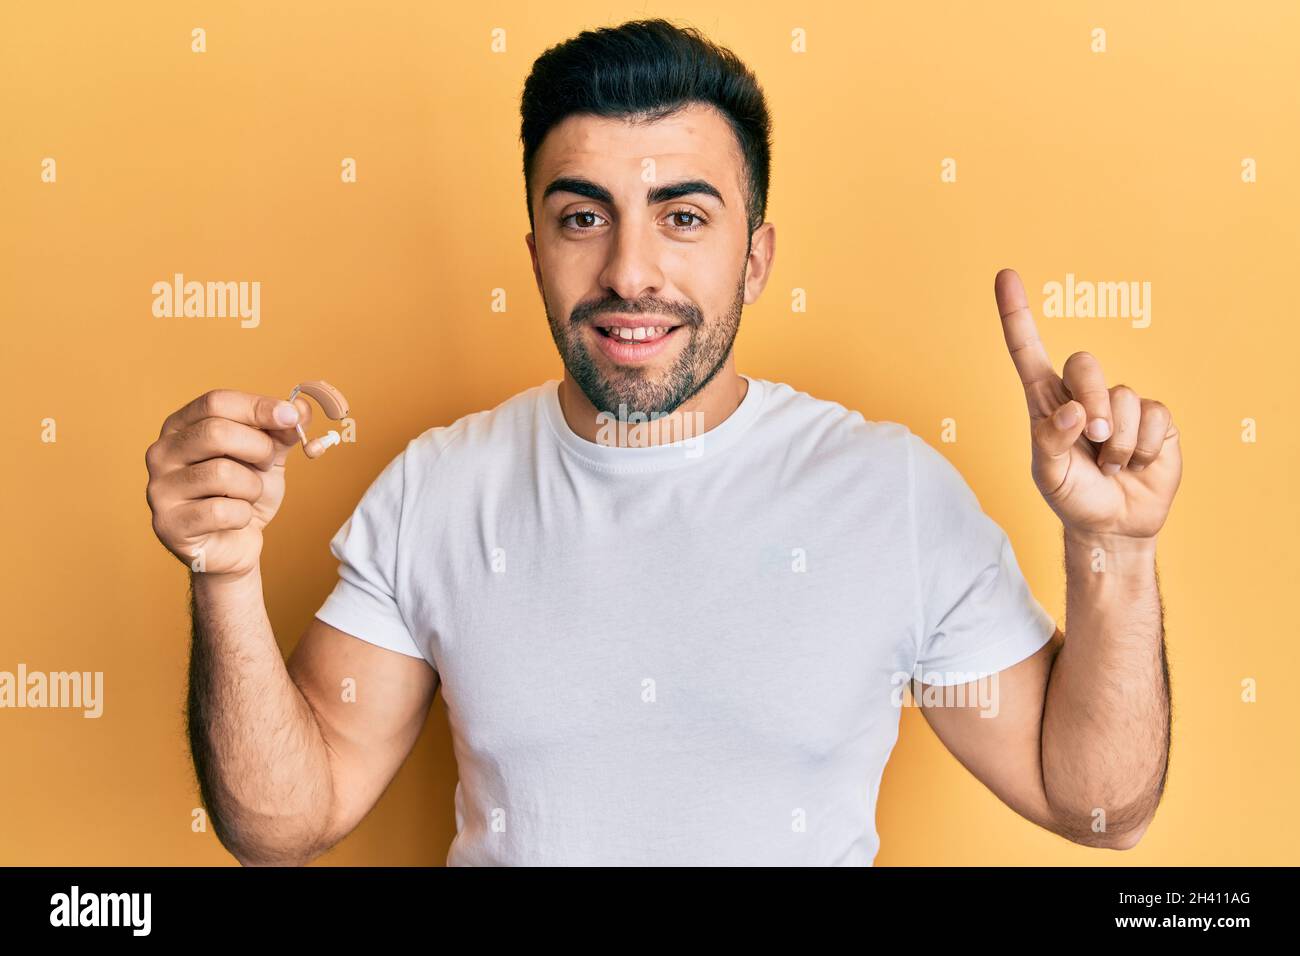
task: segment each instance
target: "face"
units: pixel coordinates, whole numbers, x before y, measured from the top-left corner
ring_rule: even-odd
[[[572,115],[550,131],[534,158],[532,196],[535,230],[527,239],[551,332],[568,374],[597,409],[620,417],[639,412],[649,418],[670,413],[701,390],[729,360],[743,305],[756,299],[767,274],[751,277],[743,161],[735,135],[721,114],[709,107],[694,105],[654,123],[635,124],[626,119]]]

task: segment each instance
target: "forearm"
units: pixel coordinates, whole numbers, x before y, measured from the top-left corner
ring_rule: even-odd
[[[1054,663],[1048,684],[1042,728],[1042,762],[1045,794],[1070,838],[1096,845],[1131,845],[1128,839],[1140,834],[1154,813],[1164,785],[1170,730],[1170,702],[1161,605],[1155,559],[1155,540],[1075,535],[1067,530],[1065,537],[1067,588],[1066,639]]]
[[[232,581],[223,575],[191,574],[192,639],[188,707],[190,743],[201,792],[218,837],[245,864],[294,864],[306,862],[316,854],[328,822],[332,789],[328,753],[312,709],[289,675],[266,613],[259,570]]]

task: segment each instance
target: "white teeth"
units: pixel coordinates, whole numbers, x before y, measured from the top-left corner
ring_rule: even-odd
[[[612,337],[625,341],[639,341],[652,340],[670,331],[672,327],[638,327],[634,328],[616,327],[601,327]]]

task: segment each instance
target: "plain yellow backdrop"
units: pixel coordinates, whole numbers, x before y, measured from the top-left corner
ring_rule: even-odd
[[[1057,369],[1077,349],[1098,355],[1109,378],[1169,404],[1181,429],[1186,472],[1158,553],[1175,702],[1169,789],[1145,840],[1128,854],[1079,848],[1015,816],[947,754],[917,712],[908,710],[879,795],[880,864],[1297,864],[1300,846],[1291,822],[1298,771],[1295,630],[1284,603],[1296,582],[1295,414],[1287,398],[1297,348],[1294,303],[1300,205],[1300,5],[1277,3],[565,3],[45,3],[0,12],[0,312],[3,316],[3,440],[0,669],[104,671],[106,712],[98,721],[60,710],[0,710],[0,864],[233,864],[212,833],[191,830],[198,799],[181,724],[188,637],[185,569],[152,537],[142,456],[168,413],[213,386],[285,395],[297,381],[324,376],[351,398],[358,439],[317,462],[293,459],[287,501],[269,532],[263,564],[269,614],[286,654],[335,581],[328,543],[370,481],[410,437],[562,374],[529,269],[518,137],[518,94],[534,56],[582,29],[655,14],[700,27],[755,68],[775,117],[770,219],[779,228],[775,270],[763,299],[744,313],[737,368],[911,427],[950,457],[1009,536],[1036,596],[1064,624],[1060,527],[1031,482],[1024,398],[1003,341],[991,286],[998,267],[1018,268]],[[455,765],[441,696],[416,750],[374,812],[325,864],[441,864],[454,830]],[[243,330],[234,319],[154,318],[151,285],[179,271],[189,279],[261,282],[261,325]],[[1069,273],[1086,280],[1151,282],[1152,323],[1041,316],[1042,286]],[[358,183],[341,183],[342,158],[356,158]],[[944,158],[957,160],[957,182],[939,181]],[[1257,161],[1258,182],[1242,182],[1242,159]],[[191,52],[193,28],[206,29],[206,53]],[[940,441],[943,419],[956,420],[958,441]],[[57,161],[57,182],[41,182],[44,158]],[[507,312],[491,311],[494,289],[507,290]],[[56,420],[57,442],[41,441],[43,419]],[[806,290],[807,312],[791,311],[794,289]],[[1106,30],[1106,53],[1092,52],[1094,28]],[[492,52],[493,29],[505,30],[505,52]],[[1243,419],[1256,422],[1257,441],[1243,441]],[[1255,681],[1257,701],[1242,701],[1243,681]]]

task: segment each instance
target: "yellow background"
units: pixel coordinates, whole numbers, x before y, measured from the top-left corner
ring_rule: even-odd
[[[105,671],[105,716],[94,721],[70,711],[0,710],[0,864],[233,864],[212,833],[190,832],[198,797],[181,728],[188,635],[185,568],[152,537],[142,456],[168,413],[212,386],[285,395],[296,381],[324,376],[350,396],[359,440],[314,464],[295,456],[286,503],[269,531],[263,566],[270,618],[287,653],[336,579],[328,542],[373,477],[410,437],[562,373],[529,271],[518,137],[518,94],[534,56],[582,29],[655,14],[698,26],[755,68],[775,117],[770,219],[779,226],[774,275],[761,302],[745,311],[737,368],[911,427],[950,457],[1009,536],[1034,593],[1060,622],[1065,614],[1059,525],[1032,485],[1023,395],[1003,342],[991,286],[998,267],[1019,269],[1055,365],[1082,348],[1098,355],[1109,378],[1169,404],[1182,431],[1186,471],[1159,553],[1175,705],[1169,789],[1145,840],[1128,854],[1079,848],[1015,816],[947,754],[917,712],[908,710],[880,791],[878,864],[1297,864],[1296,630],[1284,604],[1296,583],[1295,414],[1283,391],[1294,374],[1300,106],[1300,5],[1293,3],[582,3],[69,3],[5,4],[0,22],[4,146],[0,150],[0,309],[3,315],[3,449],[0,669]],[[452,835],[455,768],[441,696],[418,747],[374,812],[324,863],[442,864]],[[262,282],[262,321],[153,318],[151,285],[177,272],[191,279]],[[1042,284],[1070,273],[1087,280],[1152,282],[1152,321],[1042,318]],[[357,158],[359,183],[340,183],[340,160]],[[958,182],[939,182],[942,158],[958,160]],[[959,442],[939,442],[943,418],[957,419]],[[42,158],[57,159],[57,184],[40,182]],[[1241,182],[1242,158],[1258,160],[1258,183]],[[807,289],[809,312],[790,312],[793,288]],[[207,29],[207,53],[190,52],[193,27]],[[1107,30],[1108,52],[1090,52],[1092,28]],[[39,441],[43,418],[57,419],[57,443]],[[508,290],[508,313],[489,311],[496,287]],[[1241,441],[1242,418],[1258,421],[1258,442]],[[492,28],[506,29],[506,53],[490,52]],[[793,29],[807,30],[807,53],[790,52]],[[1258,681],[1258,702],[1240,701],[1244,678]]]

